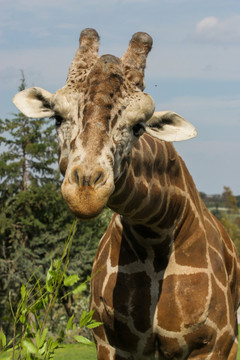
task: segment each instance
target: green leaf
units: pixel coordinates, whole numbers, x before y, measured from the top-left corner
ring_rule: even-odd
[[[42,335],[40,329],[36,332],[36,334],[35,339],[37,348],[40,349],[45,346],[47,334],[48,332],[48,328],[45,328],[42,333]]]
[[[49,293],[52,293],[54,288],[52,283],[49,281],[47,281],[46,284],[46,288]]]
[[[88,313],[84,310],[81,317],[80,321],[79,326],[82,327],[89,325],[89,324],[94,322],[96,321],[92,320],[92,315],[93,317],[94,310],[93,310]]]
[[[75,335],[74,337],[77,342],[87,345],[94,345],[94,343],[88,339],[80,335]]]
[[[24,300],[26,296],[26,288],[24,284],[22,284],[21,289],[21,296],[22,300]]]
[[[47,304],[48,304],[50,300],[50,296],[48,293],[43,299],[44,303]]]
[[[30,353],[27,353],[26,356],[26,360],[33,360],[33,358]],[[24,358],[24,360],[25,360],[25,359]]]
[[[80,319],[79,326],[82,327],[83,327],[92,320],[92,316],[93,314],[92,310],[90,313],[88,313],[84,310]]]
[[[53,263],[53,267],[56,269],[60,269],[61,265],[61,260],[59,259],[55,259]]]
[[[40,341],[40,347],[39,345],[40,349],[46,341],[46,339],[48,332],[48,328],[45,328],[42,333]]]
[[[48,344],[49,348],[50,348],[53,342],[53,338],[51,337],[49,337],[48,342]]]
[[[68,321],[66,329],[67,329],[67,331],[71,329],[73,325],[73,321],[74,315],[72,315]]]
[[[41,355],[45,355],[46,354],[47,346],[47,342],[45,342],[43,346],[39,349],[39,354]]]
[[[28,353],[33,354],[37,354],[37,350],[33,343],[29,340],[23,340],[22,345],[23,345],[23,349]]]
[[[51,336],[48,340],[48,353],[49,357],[47,358],[50,359],[53,357],[49,355],[52,355],[53,355],[54,351],[58,346],[59,348],[59,341],[58,339],[54,341],[53,340]]]
[[[44,304],[42,299],[37,299],[37,300],[33,305],[31,309],[31,311],[36,311],[40,310],[44,308]]]
[[[65,276],[64,281],[64,286],[73,286],[78,280],[79,282],[79,276],[76,274],[73,275]]]
[[[4,348],[6,345],[6,337],[4,333],[2,332],[4,331],[0,331],[0,350]]]
[[[86,321],[85,323],[85,320],[88,314],[87,311],[84,310],[82,314],[80,319],[79,326],[82,327],[88,322]]]
[[[24,324],[26,321],[26,317],[23,313],[22,315],[20,315],[19,319],[22,324]]]
[[[12,339],[7,343],[7,347],[8,347],[13,343],[13,339]]]
[[[36,345],[39,350],[40,346],[40,331],[39,329],[36,333],[35,337]]]
[[[54,289],[54,286],[57,280],[58,272],[55,270],[53,270],[52,263],[47,273],[46,280],[46,288],[48,292],[52,293]]]
[[[79,294],[86,290],[87,288],[87,286],[85,282],[81,284],[75,288],[72,292],[74,294]]]
[[[103,324],[102,322],[92,321],[91,323],[86,325],[86,326],[88,329],[92,329],[97,327]]]
[[[59,341],[57,340],[53,342],[52,343],[51,348],[52,350],[56,349],[59,345]]]

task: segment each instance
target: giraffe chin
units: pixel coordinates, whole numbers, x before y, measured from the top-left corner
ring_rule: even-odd
[[[100,189],[96,190],[91,187],[83,188],[85,187],[80,187],[68,184],[69,185],[63,184],[62,187],[62,193],[63,197],[72,213],[82,220],[85,220],[93,218],[99,215],[103,209],[107,202],[112,192],[107,189]]]

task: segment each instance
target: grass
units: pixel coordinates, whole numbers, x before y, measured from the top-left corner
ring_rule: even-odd
[[[96,351],[95,346],[75,344],[68,344],[70,345],[65,345],[61,348],[56,349],[54,360],[80,360],[78,359],[85,360],[95,360],[97,359],[97,355]],[[12,359],[11,355],[11,351],[7,351],[7,352],[0,355],[0,359],[3,360],[8,360]]]
[[[78,359],[85,360],[95,360],[97,359],[97,355],[95,345],[91,346],[87,345],[72,344],[70,345],[66,345],[62,348],[60,348],[56,350],[56,354],[54,358],[54,360],[65,360],[63,359],[70,360],[68,359],[75,360],[80,360]]]
[[[236,360],[240,360],[240,323],[238,326],[239,341],[238,351],[237,358]]]

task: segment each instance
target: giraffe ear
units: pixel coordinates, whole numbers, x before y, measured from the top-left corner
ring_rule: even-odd
[[[53,116],[54,112],[51,108],[50,103],[51,98],[52,94],[45,90],[38,87],[33,87],[24,90],[16,94],[13,99],[14,104],[25,116],[33,118],[41,118]]]
[[[161,112],[155,112],[151,118],[145,123],[146,132],[150,135],[161,140],[167,141],[169,142],[186,140],[197,136],[197,131],[194,126],[179,115],[171,111],[163,111]]]

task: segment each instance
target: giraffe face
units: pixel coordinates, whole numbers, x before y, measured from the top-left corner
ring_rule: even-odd
[[[143,132],[147,132],[151,135],[162,140],[173,141],[183,140],[196,136],[195,128],[178,115],[169,111],[154,113],[154,100],[148,95],[143,93],[144,85],[144,71],[147,57],[152,45],[152,39],[147,33],[138,33],[134,34],[125,53],[120,59],[111,55],[98,56],[99,37],[96,31],[92,29],[85,29],[81,33],[77,52],[69,70],[67,81],[65,86],[53,94],[37,87],[27,89],[19,93],[14,97],[13,102],[26,116],[36,118],[55,117],[59,144],[59,165],[64,178],[62,185],[62,194],[72,212],[82,219],[90,218],[99,214],[108,201],[114,190],[114,183],[123,172],[125,160]]]
[[[143,131],[143,123],[150,118],[154,111],[154,102],[150,96],[141,92],[138,88],[129,86],[128,81],[125,77],[120,59],[107,55],[101,57],[92,68],[85,80],[86,85],[77,93],[72,94],[65,88],[56,92],[51,99],[51,107],[54,111],[58,136],[59,148],[59,165],[64,178],[62,186],[62,194],[71,210],[82,219],[97,215],[105,205],[114,190],[114,182],[121,174],[124,160],[127,156]]]

